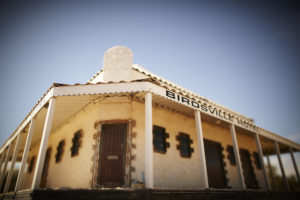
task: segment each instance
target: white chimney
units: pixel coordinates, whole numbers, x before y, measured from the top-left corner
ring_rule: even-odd
[[[106,51],[103,62],[103,76],[102,78],[103,82],[117,82],[124,81],[128,82],[133,80],[132,63],[132,59],[133,55],[131,50],[128,48],[124,46],[116,46]]]

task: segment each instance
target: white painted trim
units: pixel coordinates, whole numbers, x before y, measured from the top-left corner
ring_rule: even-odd
[[[34,117],[31,121],[27,136],[27,137],[24,149],[22,158],[20,170],[19,171],[17,180],[15,188],[15,192],[19,191],[21,187],[24,178],[25,172],[25,168],[27,161],[29,152],[32,139],[32,138],[34,131],[35,122],[35,118]]]
[[[15,146],[13,155],[10,168],[8,174],[5,186],[3,192],[3,193],[7,193],[9,189],[9,187],[11,183],[12,176],[14,171],[15,164],[18,154],[21,140],[22,136],[22,134],[18,134],[18,137],[17,137]]]
[[[208,190],[209,186],[206,161],[204,144],[203,137],[202,127],[201,116],[200,111],[196,110],[195,111],[194,113],[195,117],[196,129],[198,145],[198,149],[200,162],[200,166],[201,178],[202,178],[201,183],[201,187]]]
[[[153,142],[152,123],[152,94],[148,92],[148,93],[145,94],[145,187],[150,189],[154,187],[153,164]]]
[[[289,149],[293,164],[295,171],[297,182],[300,183],[300,180],[299,173],[296,161],[294,155],[293,149],[290,147]]]
[[[55,103],[56,102],[55,98],[51,98],[50,100],[46,118],[43,131],[38,155],[37,160],[36,166],[34,172],[34,173],[31,190],[32,189],[37,189],[40,187],[41,177],[42,179],[42,174],[45,158],[46,151],[48,143],[48,140],[51,130],[52,123],[54,115]]]
[[[283,180],[285,184],[287,190],[290,190],[289,184],[287,180],[283,165],[281,157],[280,152],[279,146],[277,141],[274,141],[275,145],[275,149],[278,159],[280,167],[280,168],[282,175]]]
[[[256,132],[255,134],[256,146],[257,146],[259,158],[261,166],[264,179],[266,188],[267,190],[271,190],[269,181],[267,175],[267,174],[264,163],[263,156],[263,152],[261,146],[259,135]]]
[[[2,188],[4,179],[5,177],[6,172],[8,163],[9,162],[9,158],[12,152],[12,143],[10,143],[8,147],[7,154],[6,152],[6,157],[4,162],[4,166],[1,173],[0,182],[0,188]]]
[[[242,167],[239,153],[239,149],[236,136],[235,128],[233,124],[230,125],[230,129],[232,140],[234,153],[237,166],[238,178],[239,178],[240,188],[241,190],[245,190],[246,188],[243,175]]]
[[[153,84],[148,82],[130,82],[128,83],[112,83],[106,84],[86,85],[68,86],[64,86],[56,87],[54,91],[54,96],[67,96],[86,95],[107,94],[120,93],[141,92],[148,92]]]

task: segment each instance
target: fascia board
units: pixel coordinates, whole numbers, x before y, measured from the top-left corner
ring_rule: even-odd
[[[254,133],[258,133],[260,135],[270,139],[275,140],[283,144],[285,144],[294,148],[300,150],[300,145],[291,141],[280,136],[275,134],[271,134],[258,128],[257,132],[233,122],[217,116],[208,112],[205,112],[200,109],[196,109],[179,101],[172,99],[166,97],[166,89],[149,82],[130,82],[128,83],[115,83],[92,85],[87,85],[65,86],[55,87],[50,90],[34,109],[26,118],[17,129],[9,140],[6,141],[5,145],[2,146],[0,153],[2,153],[8,144],[12,142],[19,133],[21,131],[27,126],[30,121],[40,110],[49,100],[52,96],[67,96],[86,95],[105,94],[139,92],[150,92],[157,95],[174,102],[181,104],[194,110],[198,110],[201,112],[228,123],[232,123],[236,126]],[[214,108],[216,106],[210,105]]]
[[[107,84],[89,85],[66,86],[56,87],[54,92],[54,96],[65,96],[84,95],[107,94],[119,93],[140,92],[145,92],[149,91],[149,87],[151,83],[147,82],[130,82],[128,83],[111,83]]]

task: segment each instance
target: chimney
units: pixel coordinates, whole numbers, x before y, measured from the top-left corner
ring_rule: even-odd
[[[124,46],[116,46],[106,51],[103,62],[103,82],[116,82],[125,81],[127,82],[132,81],[133,77],[132,66],[132,59],[133,55],[131,50],[128,48]]]

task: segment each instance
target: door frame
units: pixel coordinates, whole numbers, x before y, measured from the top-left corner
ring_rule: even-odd
[[[94,156],[92,158],[94,162],[92,170],[93,175],[91,183],[91,187],[93,188],[97,188],[102,187],[102,186],[98,184],[98,179],[100,174],[98,173],[99,165],[101,157],[100,147],[101,141],[101,136],[102,126],[108,124],[125,124],[127,125],[126,136],[125,146],[126,146],[125,150],[124,175],[124,185],[120,186],[122,187],[128,187],[130,186],[131,178],[131,142],[132,128],[133,120],[127,119],[129,120],[106,120],[95,122],[95,126],[94,126],[97,131],[95,135],[95,145],[93,145]]]

